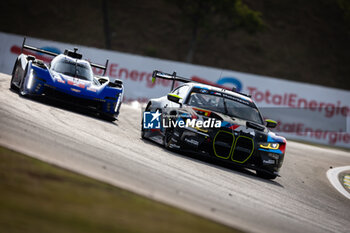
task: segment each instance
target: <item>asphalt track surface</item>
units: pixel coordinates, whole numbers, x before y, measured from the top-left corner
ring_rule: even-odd
[[[274,181],[263,180],[249,170],[232,168],[210,159],[170,152],[154,143],[140,139],[140,130],[141,108],[128,105],[122,106],[119,120],[113,123],[107,122],[93,116],[84,114],[51,102],[23,98],[9,89],[11,76],[0,74],[0,144],[48,162],[107,182],[146,196],[181,208],[228,225],[252,232],[350,232],[350,201],[333,188],[326,177],[326,173],[330,166],[334,167],[350,165],[350,153],[342,150],[324,148],[293,142],[288,142],[284,165],[281,170],[281,176]]]

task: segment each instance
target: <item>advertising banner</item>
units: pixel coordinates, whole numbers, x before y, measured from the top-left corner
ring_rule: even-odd
[[[145,102],[151,98],[159,97],[167,94],[170,90],[172,83],[168,80],[157,79],[155,83],[152,83],[152,71],[156,69],[169,73],[176,71],[178,75],[209,84],[230,88],[235,87],[237,91],[250,94],[262,112],[264,117],[275,120],[279,123],[275,131],[289,139],[293,139],[343,147],[350,148],[350,91],[303,83],[283,80],[275,78],[197,65],[118,52],[39,39],[33,38],[27,38],[26,44],[55,52],[62,53],[66,49],[77,47],[85,59],[98,64],[105,64],[107,58],[109,63],[106,75],[112,80],[117,78],[122,80],[125,86],[125,101],[134,101]],[[23,36],[4,33],[0,33],[0,73],[11,74],[16,57],[20,54]],[[53,57],[37,53],[31,53],[48,64]],[[96,74],[103,72],[100,70],[94,70]]]

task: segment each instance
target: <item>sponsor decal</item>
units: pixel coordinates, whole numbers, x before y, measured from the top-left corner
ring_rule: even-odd
[[[94,98],[95,101],[104,102],[106,102],[106,100],[97,98]]]
[[[224,93],[223,92],[223,97],[225,97],[225,98],[233,100],[241,103],[246,105],[250,105],[250,104],[251,101],[248,97],[247,100],[240,98],[230,95],[228,95]]]
[[[55,74],[54,73],[54,77],[57,82],[65,84],[65,80],[61,78],[63,77],[59,76],[61,75]]]
[[[74,88],[71,88],[72,91],[78,93],[82,91]]]
[[[191,144],[195,146],[198,146],[199,144],[199,142],[193,139],[191,139],[185,138],[184,141],[189,144]]]
[[[263,163],[266,164],[275,164],[275,161],[271,159],[269,160],[263,160]]]
[[[88,87],[86,88],[88,91],[97,92],[97,89],[96,88]]]
[[[211,111],[207,110],[194,107],[193,106],[193,110],[195,110],[198,114],[206,116],[210,116],[211,115]]]
[[[84,89],[85,87],[86,86],[82,83],[78,83],[71,80],[69,80],[66,82],[70,85],[78,87]]]
[[[54,89],[56,89],[56,87],[45,83],[44,86]]]
[[[85,84],[81,83],[78,83],[76,86],[83,89],[85,88]]]
[[[172,148],[176,149],[180,149],[180,146],[175,144],[169,144],[169,147]]]

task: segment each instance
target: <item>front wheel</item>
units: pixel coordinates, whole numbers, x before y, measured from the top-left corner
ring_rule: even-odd
[[[28,89],[27,91],[25,87],[26,83],[26,79],[28,70],[28,64],[25,69],[24,73],[19,85],[19,94],[23,97],[29,96],[28,95]]]
[[[143,118],[142,116],[141,127],[141,138],[143,139],[147,138],[145,136],[145,130],[143,124],[144,120],[143,122]]]
[[[257,176],[264,179],[268,179],[272,180],[276,178],[277,176],[277,175],[269,173],[265,171],[256,171]]]
[[[10,88],[13,90],[18,90],[17,86],[14,83],[16,79],[18,79],[19,70],[18,61],[19,60],[16,60],[12,73],[11,81],[10,84]]]
[[[25,89],[25,85],[24,87],[25,83],[25,77],[23,77],[23,79],[20,84],[19,93],[22,97],[24,97],[28,96],[28,93]]]
[[[166,149],[170,149],[170,143],[172,139],[172,133],[173,133],[171,129],[165,129],[163,139],[163,144]]]
[[[175,145],[174,144],[175,140],[176,141],[173,137],[174,131],[174,127],[164,128],[163,144],[166,149],[176,149],[172,147]],[[175,123],[174,114],[172,114],[167,120],[168,122],[172,122]],[[175,124],[170,124],[173,125]],[[172,146],[171,145],[172,143]]]

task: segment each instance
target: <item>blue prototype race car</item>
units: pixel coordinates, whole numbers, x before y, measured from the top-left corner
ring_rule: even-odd
[[[117,119],[123,96],[124,87],[122,81],[118,79],[112,82],[105,76],[93,75],[92,67],[98,68],[104,70],[104,75],[108,64],[108,59],[105,66],[92,63],[86,60],[82,59],[82,54],[78,53],[76,47],[73,51],[65,50],[64,54],[59,54],[30,46],[25,45],[25,37],[22,46],[22,52],[17,58],[13,69],[11,83],[11,89],[17,90],[21,96],[48,96],[72,104],[88,108],[97,113],[104,118],[113,121]],[[31,55],[25,55],[23,52],[24,49],[31,50],[40,53],[46,54],[54,57],[48,66],[42,61]]]

